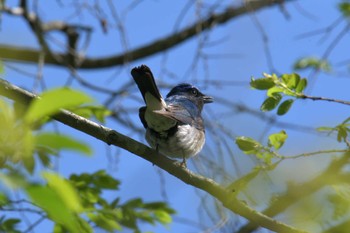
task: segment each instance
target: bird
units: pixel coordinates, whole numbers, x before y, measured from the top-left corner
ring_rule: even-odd
[[[150,68],[146,64],[132,68],[131,74],[141,93],[146,106],[139,108],[139,117],[143,125],[146,130],[145,137],[149,145],[159,153],[171,158],[182,159],[181,165],[186,166],[186,159],[190,158],[198,154],[202,149],[205,143],[205,129],[203,119],[201,114],[204,104],[213,103],[213,98],[200,92],[198,88],[188,83],[181,83],[172,88],[164,100],[160,93]]]

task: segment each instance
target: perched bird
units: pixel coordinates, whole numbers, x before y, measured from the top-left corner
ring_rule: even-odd
[[[146,134],[145,138],[152,148],[156,149],[160,153],[173,158],[182,158],[182,165],[186,166],[186,159],[198,154],[202,149],[205,142],[205,131],[203,121],[201,114],[204,104],[213,102],[213,98],[202,93],[194,86],[186,83],[180,84],[171,89],[164,100],[161,96],[150,68],[145,65],[141,65],[132,69],[131,73],[142,95],[146,106],[139,108],[139,116],[142,123],[146,130]]]

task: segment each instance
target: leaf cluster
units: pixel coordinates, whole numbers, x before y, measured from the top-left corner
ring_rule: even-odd
[[[307,81],[305,78],[301,78],[298,74],[292,73],[294,74],[284,74],[279,77],[274,74],[270,75],[265,73],[263,78],[256,79],[252,78],[250,84],[252,88],[266,91],[267,97],[262,104],[260,108],[262,112],[270,111],[277,108],[277,114],[282,115],[286,114],[289,110],[294,102],[294,99],[289,98],[281,102],[283,97],[286,96],[297,98],[303,98],[303,92],[307,85]]]
[[[240,150],[244,152],[246,154],[250,154],[254,155],[260,160],[269,165],[270,165],[273,158],[280,157],[279,153],[278,155],[278,150],[283,146],[288,136],[286,132],[283,130],[279,132],[272,134],[268,137],[268,140],[267,145],[264,145],[252,138],[243,136],[237,137],[235,141]]]

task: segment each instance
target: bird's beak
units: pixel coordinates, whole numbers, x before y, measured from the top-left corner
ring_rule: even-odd
[[[212,103],[213,101],[213,97],[205,95],[201,98],[203,98],[204,103]]]

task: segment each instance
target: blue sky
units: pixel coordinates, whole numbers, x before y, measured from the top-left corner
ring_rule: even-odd
[[[116,67],[100,70],[80,70],[79,74],[88,81],[112,89],[130,81],[130,68],[142,64],[147,64],[153,71],[159,82],[173,83],[188,82],[195,83],[207,94],[232,100],[258,110],[264,98],[264,93],[250,89],[249,84],[251,76],[260,77],[263,72],[271,72],[266,57],[262,35],[256,24],[256,19],[266,33],[275,71],[281,73],[293,72],[292,66],[296,59],[305,56],[314,56],[321,57],[345,24],[341,24],[323,38],[323,34],[297,39],[300,35],[324,28],[340,16],[336,5],[339,1],[327,1],[307,0],[286,4],[285,8],[290,17],[286,18],[279,8],[275,7],[260,11],[254,15],[243,16],[215,28],[212,32],[194,38],[167,51],[167,56],[162,53],[136,61],[122,67]],[[135,156],[117,148],[111,148],[92,138],[65,126],[59,125],[61,131],[74,136],[91,145],[94,151],[94,156],[89,158],[72,153],[63,153],[57,167],[60,173],[66,176],[72,173],[91,172],[101,169],[106,169],[115,177],[123,181],[120,190],[116,193],[110,192],[105,194],[112,198],[119,194],[124,201],[139,196],[148,201],[162,200],[162,188],[166,191],[169,204],[177,210],[179,217],[199,222],[198,209],[200,202],[197,191],[173,177],[163,172],[164,183],[160,180],[159,169]],[[80,17],[70,17],[74,11],[67,12],[58,7],[55,0],[41,3],[39,11],[45,21],[61,19],[92,26],[94,31],[86,53],[90,57],[112,55],[150,43],[155,39],[169,35],[175,30],[175,21],[179,19],[179,29],[199,19],[192,7],[180,21],[178,16],[187,1],[152,1],[144,2],[125,15],[127,3],[118,1],[117,10],[120,17],[124,16],[123,23],[126,35],[127,47],[123,44],[117,30],[113,29],[104,34],[96,20],[85,14]],[[346,107],[339,104],[299,100],[295,103],[288,114],[277,119],[281,121],[314,127],[337,125],[349,115]],[[247,136],[256,138],[266,142],[266,135],[280,131],[281,127],[273,127],[266,130],[266,123],[251,115],[237,113],[218,103],[213,103],[204,110],[205,121],[214,120],[231,129],[235,136]],[[349,73],[338,73],[334,71],[331,75],[321,73],[314,78],[312,89],[307,90],[307,94],[348,100],[348,83]],[[1,24],[0,43],[38,48],[36,40],[22,20],[3,15]],[[290,155],[337,146],[334,139],[327,138],[292,130],[287,130],[289,137],[283,152]],[[274,172],[288,178],[302,179],[303,175],[292,173],[297,167],[316,172],[320,165],[311,160],[305,160],[302,165],[299,161],[284,163]],[[69,71],[57,67],[45,66],[42,72],[48,88],[58,87],[65,84],[69,76]],[[5,66],[5,78],[15,84],[33,90],[34,79]],[[346,70],[336,64],[347,59],[349,49],[348,34],[336,47],[329,57],[337,69]],[[143,230],[155,230],[159,232],[199,232],[196,228],[176,221],[167,228],[144,225]],[[114,105],[117,109],[119,104],[136,108],[142,105],[141,99],[135,84],[132,92],[118,99]],[[201,49],[208,57],[206,70],[202,59],[194,69],[191,68],[198,46],[206,35],[215,45]],[[235,159],[241,168],[240,174],[248,173],[253,165],[252,161],[238,151],[232,138],[230,146],[235,152]],[[145,142],[142,135],[137,134],[123,125],[111,120],[107,122],[107,126],[141,141]],[[30,64],[8,63],[24,71],[36,74],[37,66]],[[207,80],[240,81],[242,85],[209,85]],[[92,91],[87,92],[100,103],[104,102],[106,95]],[[135,122],[139,121],[136,111],[129,118]],[[86,90],[77,83],[72,83],[74,88]],[[42,232],[46,232],[50,229],[45,223],[42,227]],[[164,68],[176,75],[171,76],[163,72]],[[208,146],[213,146],[214,142],[208,137]],[[50,40],[52,46],[57,46],[57,40]],[[115,20],[108,14],[108,20],[114,24]],[[310,71],[304,71],[301,75],[308,77]],[[5,1],[10,6],[18,1]],[[286,179],[276,180],[276,184],[283,183]],[[238,176],[237,171],[233,171],[231,176]],[[193,170],[193,164],[189,161],[189,168]],[[162,89],[163,96],[169,89]],[[195,159],[200,163],[201,155]],[[274,116],[275,112],[266,114]],[[109,152],[112,159],[105,154]],[[207,153],[204,147],[203,156]],[[58,40],[64,40],[58,35]]]

